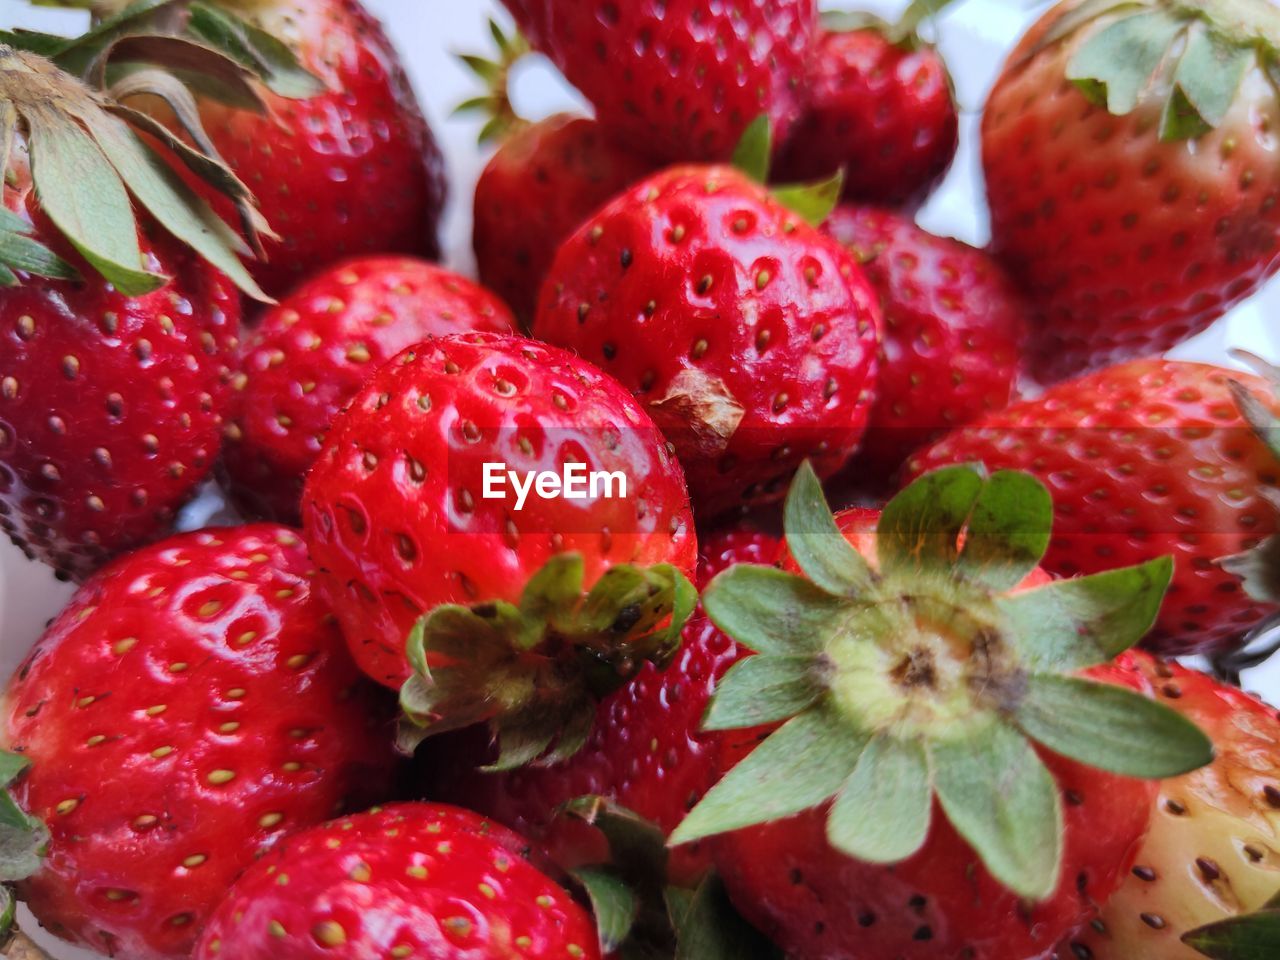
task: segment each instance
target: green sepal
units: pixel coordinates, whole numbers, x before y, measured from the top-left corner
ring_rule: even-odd
[[[30,765],[29,761],[17,754],[0,751],[0,882],[10,883],[26,879],[37,872],[50,839],[48,829],[42,821],[30,816],[18,806],[8,789],[13,783]]]
[[[596,921],[600,950],[603,955],[612,954],[630,935],[639,911],[639,902],[634,893],[624,880],[607,870],[591,867],[585,867],[571,871],[571,876],[580,884],[587,894]]]
[[[1265,539],[1257,547],[1243,553],[1220,559],[1218,563],[1224,570],[1242,579],[1244,590],[1250,598],[1266,603],[1280,603],[1280,536],[1272,536]]]
[[[645,660],[664,667],[679,648],[681,631],[696,602],[696,592],[682,572],[667,563],[651,567],[615,566],[602,575],[590,591],[583,595],[584,564],[579,554],[559,554],[530,578],[519,605],[498,601],[469,606],[440,605],[417,622],[406,639],[406,654],[415,674],[401,687],[400,704],[409,725],[398,738],[402,749],[412,750],[425,737],[488,722],[495,736],[500,755],[489,771],[507,770],[533,762],[552,764],[570,758],[587,742],[598,701],[630,679]]]
[[[712,871],[701,883],[692,897],[678,912],[676,960],[782,960],[782,952],[743,918],[734,907],[719,876]]]
[[[743,564],[732,567],[716,576],[703,592],[703,608],[714,624],[740,644],[758,653],[783,656],[817,654],[825,638],[838,624],[849,602],[823,590],[809,580],[772,567]]]
[[[812,656],[752,656],[735,663],[717,684],[715,696],[707,709],[702,728],[709,731],[746,728],[784,721],[813,705],[824,691],[824,684],[815,674],[815,665]]]
[[[1214,760],[1213,742],[1187,717],[1133,690],[1074,677],[1035,674],[1028,679],[1027,690],[1013,720],[1029,736],[1055,752],[1095,768],[1130,777],[1149,779],[1172,778],[1203,767]]]
[[[478,138],[482,146],[507,135],[527,122],[515,110],[510,98],[511,73],[515,67],[532,49],[520,32],[506,33],[496,20],[489,19],[489,31],[498,52],[496,59],[472,54],[459,54],[458,59],[483,85],[484,93],[466,99],[454,109],[456,114],[479,113],[485,120]]]
[[[761,114],[747,126],[736,148],[732,158],[732,165],[757,183],[765,184],[769,177],[773,146],[772,128],[768,114]]]
[[[1012,590],[1036,569],[1048,549],[1053,523],[1053,498],[1044,484],[1029,473],[1005,470],[994,473],[988,478],[974,505],[965,529],[965,538],[956,571],[962,578],[997,592]]]
[[[769,191],[776,200],[812,226],[817,227],[826,221],[838,204],[842,194],[845,175],[843,169],[830,178],[809,184],[774,186]]]
[[[897,863],[920,851],[927,838],[933,804],[933,786],[927,753],[920,742],[900,740],[890,735],[880,734],[871,740],[832,806],[827,824],[827,836],[833,847],[857,859],[872,863]]]
[[[705,837],[787,817],[819,805],[834,796],[852,772],[868,739],[855,736],[822,705],[799,714],[774,732],[724,776],[678,826],[667,842],[676,847]]]
[[[295,53],[280,40],[220,6],[203,2],[194,2],[189,5],[189,19],[186,26],[188,32],[252,71],[274,94],[291,99],[305,99],[323,94],[327,88],[321,80],[302,66]]]
[[[1182,937],[1182,942],[1213,960],[1273,960],[1280,955],[1280,896],[1260,912],[1231,918],[1193,930]]]
[[[1073,579],[1057,581],[1034,589],[996,598],[996,603],[1009,625],[1008,633],[1026,667],[1033,672],[1073,672],[1110,661],[1139,642],[1155,622],[1173,574],[1173,557],[1165,556],[1142,564]]]
[[[1223,122],[1234,100],[1248,66],[1256,57],[1256,52],[1250,48],[1226,42],[1203,24],[1194,24],[1188,32],[1186,48],[1175,71],[1173,93],[1167,101],[1162,123],[1161,138],[1167,142],[1197,138],[1215,128]]]
[[[785,502],[784,521],[789,551],[808,578],[821,588],[837,595],[857,596],[869,588],[876,579],[868,563],[847,540],[836,523],[824,495],[821,484],[810,462],[806,460],[797,472]]]
[[[1115,116],[1127,115],[1135,108],[1175,38],[1186,26],[1185,19],[1160,9],[1148,9],[1117,20],[1100,29],[1080,46],[1067,66],[1066,75],[1093,102],[1105,107]]]
[[[962,465],[944,468],[925,474],[896,495],[883,509],[877,528],[877,546],[880,569],[885,573],[900,571],[909,574],[931,569],[945,574],[956,567],[960,553],[960,537],[984,484],[986,475],[982,468]]]
[[[0,279],[0,285],[12,285],[19,281],[12,271],[19,271],[26,274],[50,279],[79,280],[79,273],[70,265],[32,237],[34,227],[19,216],[0,206],[0,264],[7,268],[12,281],[6,284]]]
[[[1036,902],[1049,898],[1057,887],[1062,861],[1063,812],[1057,784],[1032,747],[1018,731],[1000,721],[992,721],[966,737],[930,744],[930,754],[938,799],[951,824],[978,854],[993,877],[1013,892]]]

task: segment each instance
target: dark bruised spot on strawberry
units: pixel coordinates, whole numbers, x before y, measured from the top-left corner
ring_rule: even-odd
[[[408,722],[402,725],[401,746],[410,751],[426,737],[488,723],[496,738],[499,758],[486,769],[498,773],[536,762],[551,763],[567,760],[580,750],[589,737],[599,701],[631,679],[646,661],[665,668],[679,650],[682,630],[697,601],[697,591],[677,567],[665,563],[646,568],[619,564],[606,571],[588,593],[583,591],[583,556],[567,552],[554,557],[528,581],[518,604],[496,601],[469,607],[440,605],[418,621],[408,637],[407,650],[414,673],[401,689],[400,702]]]
[[[1045,900],[1058,888],[1063,854],[1063,797],[1033,743],[1080,763],[1127,776],[1155,780],[1200,768],[1214,757],[1210,740],[1186,717],[1135,692],[1070,675],[1109,662],[1138,642],[1153,623],[1172,573],[1172,559],[1021,590],[1048,546],[1054,511],[1048,491],[1030,474],[962,466],[926,474],[887,504],[876,527],[874,563],[853,547],[831,517],[816,476],[806,464],[797,476],[785,507],[788,546],[805,577],[770,567],[740,565],[722,573],[707,587],[702,601],[713,623],[755,653],[726,673],[705,715],[706,729],[725,730],[782,724],[714,786],[669,838],[675,845],[788,817],[831,801],[825,833],[835,849],[862,862],[896,864],[920,850],[928,837],[934,802],[1002,886],[1031,901]]]

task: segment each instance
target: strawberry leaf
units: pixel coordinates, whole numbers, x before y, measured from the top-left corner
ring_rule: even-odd
[[[1280,955],[1280,909],[1270,907],[1257,913],[1236,917],[1197,929],[1183,936],[1182,941],[1213,960],[1271,960]]]
[[[766,183],[768,179],[772,154],[772,131],[768,114],[762,114],[750,123],[744,132],[732,158],[732,165],[758,183]]]
[[[323,94],[326,90],[324,82],[304,68],[292,50],[272,35],[224,9],[205,2],[192,2],[189,7],[188,31],[254,72],[274,94],[291,99],[305,99]]]
[[[80,277],[75,269],[43,245],[30,237],[34,228],[19,216],[4,208],[0,208],[0,262],[7,270],[13,282],[5,284],[0,277],[0,284],[13,286],[18,280],[15,271],[51,279],[76,280]]]
[[[955,466],[926,474],[897,495],[884,508],[877,527],[877,543],[881,570],[887,574],[895,572],[910,575],[925,569],[947,572],[956,566],[960,555],[960,535],[967,523],[985,483],[985,472],[970,466]]]
[[[1114,115],[1126,115],[1133,110],[1177,35],[1186,28],[1186,20],[1163,9],[1134,14],[1115,21],[1088,38],[1075,53],[1067,67],[1067,77],[1075,83],[1089,99],[1105,107]]]
[[[1252,49],[1229,43],[1212,32],[1205,23],[1193,24],[1188,34],[1186,49],[1179,61],[1174,77],[1175,91],[1167,103],[1160,137],[1167,141],[1185,140],[1200,136],[1221,124],[1229,111],[1248,65],[1257,56]]]
[[[1256,600],[1268,603],[1280,603],[1280,535],[1267,538],[1254,549],[1219,560],[1219,565],[1228,572],[1241,578],[1246,594]]]
[[[718,575],[703,593],[703,607],[714,624],[739,643],[758,653],[780,655],[817,655],[824,637],[833,628],[846,603],[803,578],[771,567],[744,564],[732,567]]]
[[[1015,641],[1026,666],[1034,672],[1076,671],[1110,661],[1142,639],[1154,623],[1173,573],[1173,558],[1166,556],[1140,565],[1052,583],[1042,587],[997,598],[997,605],[1009,623],[1009,636]]]
[[[933,743],[930,752],[938,798],[952,825],[976,851],[991,874],[1007,888],[1031,900],[1046,900],[1056,888],[1061,868],[1063,817],[1057,783],[1022,734],[1002,722],[994,721],[972,735]]]
[[[1195,724],[1183,715],[1132,690],[1073,677],[1038,675],[1030,676],[1026,695],[1013,719],[1026,734],[1057,753],[1096,768],[1131,777],[1158,779],[1175,777],[1212,763],[1214,752],[1213,743]]]
[[[702,882],[681,914],[681,919],[677,926],[677,949],[673,960],[782,960],[781,951],[743,919],[733,906],[719,876],[712,872]]]
[[[822,490],[821,484],[810,463],[806,460],[797,472],[786,500],[784,516],[788,547],[802,570],[815,584],[835,595],[857,596],[871,585],[874,576],[867,562],[848,542],[835,522]]]
[[[853,736],[822,707],[815,707],[789,720],[733,768],[705,795],[669,838],[669,845],[676,846],[709,836],[794,815],[831,799],[852,772],[867,741]]]
[[[590,867],[576,869],[570,873],[585,890],[595,916],[601,953],[606,955],[612,953],[629,937],[639,911],[639,901],[623,879],[604,869]]]
[[[823,694],[824,686],[815,675],[813,657],[752,656],[744,659],[731,667],[717,684],[715,697],[708,708],[702,727],[707,730],[726,730],[758,726],[786,720],[811,706]]]
[[[964,531],[964,540],[956,570],[965,579],[997,591],[1013,589],[1037,568],[1048,547],[1053,521],[1052,497],[1047,488],[1031,474],[1013,471],[999,471],[988,478],[973,506]]]
[[[17,754],[0,751],[0,881],[7,883],[23,880],[33,875],[39,869],[44,851],[49,841],[49,833],[43,822],[26,814],[18,805],[7,788],[30,766],[29,761]]]
[[[923,846],[929,830],[933,791],[927,755],[920,742],[900,740],[890,735],[882,734],[872,739],[833,804],[827,826],[827,835],[832,845],[850,856],[871,863],[894,863],[907,859]]]
[[[771,188],[770,192],[777,201],[798,215],[812,226],[817,227],[827,220],[837,205],[843,191],[844,172],[840,171],[829,179],[810,184],[778,186]]]

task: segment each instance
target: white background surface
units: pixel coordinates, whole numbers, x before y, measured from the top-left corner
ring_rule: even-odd
[[[408,65],[429,118],[448,155],[452,194],[446,233],[451,267],[471,272],[469,213],[473,185],[484,160],[475,145],[479,123],[451,116],[454,105],[476,93],[476,80],[451,56],[455,51],[487,52],[491,49],[485,20],[499,8],[490,0],[365,0],[382,18]],[[955,76],[964,117],[962,153],[945,186],[922,213],[921,222],[929,229],[983,245],[987,239],[977,152],[977,117],[987,89],[1017,37],[1044,5],[1018,0],[969,0],[956,6],[940,26],[942,47]],[[70,594],[70,588],[57,583],[44,566],[29,563],[6,542],[0,545],[0,678],[6,677]],[[1224,362],[1228,346],[1245,346],[1274,360],[1280,359],[1280,324],[1263,325],[1263,317],[1280,315],[1280,286],[1273,285],[1204,335],[1177,351],[1179,356]],[[516,106],[530,118],[582,106],[583,101],[544,65],[534,62],[520,72],[516,85]],[[76,30],[84,16],[75,12],[34,10],[21,0],[0,0],[0,27],[21,25],[62,32]],[[1280,666],[1280,662],[1249,677],[1251,687],[1271,692],[1273,703],[1280,699]],[[869,9],[891,14],[905,4],[891,0],[840,0],[823,6]],[[80,960],[91,955],[56,944],[56,955],[64,960]]]

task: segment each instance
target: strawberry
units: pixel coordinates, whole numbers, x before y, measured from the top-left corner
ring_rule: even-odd
[[[740,564],[718,575],[702,594],[711,621],[756,655],[741,659],[718,683],[703,728],[739,732],[720,739],[723,775],[671,836],[673,846],[712,836],[713,859],[736,906],[790,955],[835,960],[1040,957],[1117,885],[1148,823],[1154,780],[1200,767],[1212,757],[1212,745],[1187,719],[1145,697],[1144,684],[1124,662],[1110,662],[1138,640],[1153,621],[1173,567],[1167,558],[1081,580],[1051,582],[1037,567],[1053,524],[1049,491],[1028,474],[957,467],[926,475],[887,504],[872,529],[865,511],[832,518],[813,470],[802,468],[786,505],[787,550],[783,569]]]
[[[647,664],[634,680],[600,704],[592,734],[583,749],[567,762],[551,766],[532,766],[499,775],[474,770],[477,754],[483,755],[484,747],[471,736],[452,744],[443,775],[432,769],[442,796],[482,811],[546,846],[557,864],[567,870],[603,861],[601,837],[574,819],[556,815],[558,810],[574,799],[590,795],[605,797],[670,833],[713,782],[714,738],[700,732],[701,719],[717,678],[742,655],[738,647],[699,614],[685,626],[683,650],[665,672]],[[731,527],[702,542],[697,584],[704,587],[717,572],[739,562],[772,563],[778,553],[778,538],[749,527]],[[695,845],[674,851],[668,868],[671,881],[691,885],[710,867],[708,851]],[[430,757],[431,766],[440,766],[439,757]]]
[[[636,185],[597,213],[560,249],[546,283],[533,331],[538,338],[572,349],[613,375],[642,401],[673,444],[685,468],[694,501],[703,520],[732,509],[777,500],[802,459],[813,456],[821,474],[830,476],[850,458],[864,431],[874,389],[880,318],[872,289],[853,259],[744,174],[729,167],[674,167]]]
[[[818,28],[815,0],[762,0],[749,4],[727,5],[716,0],[669,0],[660,6],[612,1],[599,5],[575,3],[571,0],[503,0],[526,35],[594,105],[598,119],[611,138],[659,161],[727,160],[750,123],[761,114],[767,115],[782,141],[799,112],[806,55]]]
[[[909,209],[917,208],[948,171],[959,144],[957,107],[950,76],[941,54],[915,32],[919,20],[933,3],[914,4],[899,24],[891,25],[869,15],[829,14],[808,58],[805,108],[778,159],[778,175],[787,182],[815,180],[843,169],[845,199]]]
[[[607,139],[598,121],[563,114],[513,129],[486,166],[477,184],[474,208],[474,244],[481,280],[503,296],[526,325],[533,320],[540,286],[560,245],[598,208],[651,171],[652,164],[638,154]]]
[[[982,462],[992,469],[1028,469],[1052,487],[1058,507],[1053,537],[1045,562],[1046,568],[1063,576],[1094,572],[1170,552],[1177,560],[1173,585],[1147,646],[1164,654],[1219,653],[1236,649],[1250,629],[1277,611],[1277,604],[1249,596],[1237,575],[1224,569],[1215,561],[1250,549],[1279,528],[1280,510],[1265,496],[1280,470],[1268,447],[1254,435],[1236,407],[1229,381],[1237,378],[1264,403],[1272,403],[1266,381],[1209,365],[1145,359],[1105,370],[1054,387],[1040,397],[985,416],[914,455],[906,467],[910,477],[944,464]]]
[[[477,182],[473,211],[473,242],[481,281],[506,299],[526,328],[533,321],[540,287],[558,248],[589,215],[622,190],[652,172],[654,164],[629,147],[612,140],[598,121],[561,113],[533,123],[518,115],[508,95],[511,70],[530,52],[527,42],[518,34],[511,35],[491,19],[489,27],[499,52],[495,60],[469,55],[461,58],[485,88],[485,93],[465,102],[458,110],[479,113],[485,120],[480,137],[482,146],[496,140],[498,147]]]
[[[20,889],[37,918],[56,934],[106,954],[140,960],[188,957],[203,922],[235,877],[283,833],[330,818],[350,796],[375,796],[386,787],[393,759],[380,706],[350,659],[333,619],[311,593],[309,561],[300,537],[282,527],[264,525],[183,535],[125,557],[90,579],[45,634],[8,687],[3,708],[3,744],[32,765],[12,790],[21,807],[47,824],[52,837],[43,866]]]
[[[514,320],[505,305],[493,295],[457,274],[412,258],[382,256],[343,261],[312,278],[265,315],[247,339],[230,415],[224,459],[235,500],[250,514],[296,522],[304,476],[318,455],[332,419],[378,366],[407,347],[427,337],[472,331],[514,333]]]
[[[1160,352],[1198,332],[1254,290],[1279,267],[1280,173],[1274,163],[1269,121],[1277,109],[1277,93],[1268,77],[1272,47],[1280,38],[1280,15],[1267,0],[1198,4],[1169,0],[1082,4],[1074,0],[1051,8],[1014,51],[990,96],[983,119],[983,156],[992,217],[993,247],[1028,291],[1035,306],[1030,359],[1039,377],[1050,381],[1133,357]]]
[[[194,960],[279,960],[327,960],[335,955],[370,960],[428,957],[438,960],[469,960],[482,957],[573,958],[599,960],[592,918],[561,888],[527,861],[527,844],[519,836],[468,811],[443,805],[418,803],[393,805],[312,828],[281,842],[235,884],[211,920],[195,952]]]
[[[1212,737],[1218,756],[1212,765],[1162,784],[1151,826],[1132,871],[1092,924],[1082,929],[1059,949],[1061,960],[1195,960],[1202,955],[1179,940],[1193,928],[1222,921],[1261,908],[1280,891],[1274,838],[1280,830],[1280,713],[1254,697],[1193,670],[1143,657],[1138,661],[1161,701],[1193,720]]]
[[[0,526],[27,555],[50,563],[63,578],[82,578],[112,555],[165,535],[177,511],[210,472],[217,452],[231,356],[237,344],[240,304],[233,283],[254,296],[263,296],[237,257],[244,247],[195,190],[175,174],[174,165],[197,172],[242,207],[249,228],[255,221],[247,191],[215,157],[166,142],[109,92],[95,92],[44,58],[5,47],[0,52],[0,168],[6,169],[0,232]],[[161,87],[176,97],[172,76],[150,67],[124,83],[133,94]],[[220,63],[217,53],[205,51],[202,63]],[[41,45],[49,39],[23,33],[19,37]]]
[[[502,764],[534,759],[554,741],[565,755],[577,750],[591,723],[596,698],[617,686],[647,659],[668,660],[695,599],[682,571],[692,571],[697,545],[682,476],[656,428],[626,392],[603,374],[567,353],[516,337],[472,333],[423,342],[381,368],[339,417],[307,482],[302,505],[310,551],[321,569],[317,587],[333,604],[357,660],[371,677],[402,690],[402,703],[413,720],[432,734],[491,720],[501,735]],[[563,477],[570,463],[587,474],[620,473],[624,479],[574,499],[527,487],[537,477]],[[496,466],[503,483],[495,487],[487,464]],[[513,491],[523,477],[527,498]]]
[[[913,450],[949,429],[1006,406],[1014,395],[1019,371],[1019,351],[1025,331],[1027,309],[1015,287],[990,255],[954,239],[932,236],[904,217],[877,208],[839,207],[824,225],[824,231],[845,246],[857,258],[879,297],[885,321],[877,391],[867,436],[853,468],[859,480],[873,487],[885,483]]]

